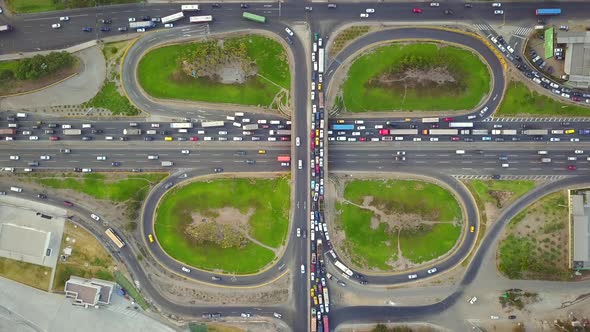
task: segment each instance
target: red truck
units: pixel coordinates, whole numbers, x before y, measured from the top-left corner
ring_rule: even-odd
[[[5,129],[0,129],[0,135],[15,135],[16,133],[16,129],[12,128],[3,128]]]

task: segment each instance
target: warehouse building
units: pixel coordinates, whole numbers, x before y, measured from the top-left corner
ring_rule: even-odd
[[[590,32],[585,31],[583,32],[561,32],[557,33],[557,44],[566,44],[564,70],[565,73],[569,75],[569,82],[572,86],[580,88],[590,88]]]
[[[570,227],[571,233],[570,239],[573,239],[572,249],[573,247],[572,258],[572,268],[575,270],[583,270],[590,269],[590,205],[587,203],[590,202],[590,191],[585,191],[584,195],[580,194],[573,194],[570,196],[571,212],[571,216],[573,223],[572,227]]]

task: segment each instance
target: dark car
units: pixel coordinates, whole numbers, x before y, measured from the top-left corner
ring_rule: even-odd
[[[211,6],[214,8],[220,8],[221,6],[221,4],[219,3],[215,3]]]
[[[121,141],[128,141],[129,139],[130,138],[124,136],[119,138]]]
[[[248,153],[245,151],[237,151],[235,154],[235,155],[242,156],[246,155]]]
[[[88,141],[92,140],[92,137],[88,136],[82,136],[82,140],[84,141]]]
[[[139,168],[136,168],[132,169],[132,172],[143,172],[143,169]]]
[[[144,21],[150,21],[151,19],[151,17],[149,16],[143,16],[142,19]]]
[[[501,178],[501,176],[499,175],[492,175],[492,179],[495,179],[496,180]]]
[[[245,9],[249,8],[249,5],[245,3],[241,3],[240,6],[242,9]]]
[[[146,136],[148,137],[144,137],[144,141],[153,141],[153,137],[152,137]]]
[[[289,45],[292,45],[293,43],[292,39],[289,37],[285,37],[286,40]]]
[[[106,19],[101,19],[100,23],[101,22],[103,24],[110,24],[112,23],[112,19],[108,18]]]
[[[453,10],[449,9],[446,9],[444,12],[445,15],[453,15],[454,11],[453,13]]]
[[[214,172],[216,173],[220,173],[223,172],[223,168],[214,168]]]
[[[92,32],[92,28],[90,27],[84,27],[83,30],[85,32]]]
[[[103,133],[103,130],[97,129],[92,129],[91,132],[93,134],[99,134]]]
[[[37,195],[38,198],[43,199],[47,199],[47,196],[44,194],[41,193]]]
[[[115,167],[117,167],[121,165],[121,162],[112,162],[111,165]]]
[[[510,315],[509,317],[508,315],[508,319],[516,319],[516,316],[514,315]]]
[[[105,32],[110,32],[111,28],[110,30],[110,27],[108,27],[104,26],[100,28],[100,31]]]
[[[127,27],[119,27],[118,30],[120,32],[126,32],[127,31]]]
[[[73,171],[76,172],[80,172],[83,170],[80,168],[74,168]]]
[[[466,8],[472,8],[473,7],[472,3],[465,3],[464,6]]]
[[[252,165],[255,164],[255,160],[249,159],[248,158],[245,162],[248,164]]]
[[[63,201],[63,204],[66,206],[70,207],[74,205],[74,204],[68,201]]]

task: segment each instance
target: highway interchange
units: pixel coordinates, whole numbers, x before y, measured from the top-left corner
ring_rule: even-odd
[[[468,121],[469,116],[477,116],[474,128],[492,130],[499,124],[504,129],[516,129],[520,134],[503,137],[497,136],[490,142],[481,142],[476,135],[459,135],[459,140],[453,143],[448,136],[441,136],[437,142],[430,141],[431,135],[416,134],[401,141],[383,142],[329,142],[329,138],[341,136],[352,138],[351,133],[326,135],[325,147],[330,146],[327,164],[330,171],[346,173],[360,171],[404,172],[425,174],[446,183],[465,204],[468,224],[464,229],[465,239],[451,256],[436,265],[441,272],[456,266],[471,250],[476,237],[467,232],[467,226],[477,226],[477,212],[471,196],[451,175],[520,176],[541,175],[547,176],[562,175],[564,179],[554,182],[551,189],[588,181],[584,176],[571,176],[588,170],[590,150],[579,131],[590,127],[583,122],[572,121],[568,123],[527,121],[525,128],[519,123],[487,121],[499,104],[506,84],[501,62],[483,42],[470,36],[437,29],[403,28],[372,33],[354,42],[328,64],[324,81],[328,82],[337,73],[339,64],[363,47],[383,40],[402,39],[436,39],[467,45],[482,55],[489,66],[494,79],[489,99],[471,113],[454,117],[453,121]],[[162,170],[159,162],[165,159],[174,161],[173,174],[153,190],[143,206],[142,237],[145,243],[148,234],[153,234],[152,222],[157,200],[166,192],[165,186],[212,173],[214,168],[223,167],[224,173],[286,171],[276,160],[276,156],[290,153],[294,187],[292,228],[307,228],[311,201],[308,189],[311,178],[308,171],[297,169],[296,160],[304,160],[303,165],[309,165],[310,146],[309,75],[294,75],[292,137],[300,138],[302,147],[296,148],[286,142],[267,142],[270,135],[262,134],[259,142],[205,142],[204,137],[209,134],[213,140],[223,136],[249,138],[228,123],[223,129],[228,135],[220,135],[218,130],[203,135],[170,133],[153,135],[154,141],[149,143],[138,137],[129,137],[130,141],[116,141],[130,122],[93,120],[93,127],[104,131],[94,134],[87,132],[93,141],[83,142],[77,137],[60,136],[59,142],[46,141],[50,135],[43,132],[47,123],[70,123],[77,129],[87,120],[31,118],[20,122],[15,142],[6,142],[0,152],[1,166],[19,170],[43,155],[51,155],[50,160],[40,162],[39,170],[58,170],[91,167],[94,171],[131,170]],[[250,11],[270,17],[270,23],[263,26],[235,19],[242,13],[237,4],[225,4],[218,9],[205,8],[202,13],[215,15],[215,23],[205,30],[201,27],[184,27],[156,32],[138,40],[129,51],[123,66],[122,80],[130,99],[150,114],[168,114],[180,121],[179,117],[189,117],[192,121],[225,119],[231,112],[215,109],[192,110],[190,106],[167,105],[152,100],[143,94],[135,79],[135,70],[138,61],[145,50],[173,39],[187,40],[206,35],[246,28],[265,29],[285,38],[283,23],[306,18],[314,30],[327,36],[337,22],[358,20],[358,13],[369,7],[377,9],[368,21],[399,20],[406,22],[439,21],[446,18],[442,9],[453,8],[453,20],[493,22],[499,20],[486,4],[476,4],[468,10],[459,2],[433,9],[423,5],[422,15],[411,15],[412,4],[340,4],[334,11],[317,5],[312,12],[305,12],[301,3],[272,4],[252,4]],[[126,5],[75,10],[67,14],[73,19],[57,32],[49,27],[57,16],[50,13],[7,18],[18,29],[0,38],[1,53],[65,47],[107,36],[82,33],[81,29],[103,17],[113,18],[113,27],[127,24],[127,17],[144,15],[163,16],[178,11],[178,5]],[[208,283],[231,286],[252,286],[271,280],[290,270],[295,280],[294,308],[280,308],[284,319],[295,331],[306,330],[298,313],[307,312],[309,294],[308,277],[299,273],[299,263],[309,261],[306,242],[296,238],[292,230],[285,253],[272,268],[258,275],[223,279],[212,283],[211,273],[192,269],[190,277]],[[330,312],[331,328],[347,321],[362,322],[425,317],[448,308],[461,296],[458,290],[450,297],[434,305],[423,307],[334,307]],[[195,315],[206,311],[172,304],[153,289],[128,248],[118,253],[156,304],[170,312]],[[484,242],[463,280],[466,285],[472,280],[489,241],[494,241],[509,218],[550,188],[544,187],[543,192],[533,191],[507,211]],[[408,122],[400,118],[366,120],[361,135],[369,140],[381,137],[375,125],[387,126],[387,121],[394,121],[392,128],[415,128],[420,132],[431,127],[415,118]],[[309,73],[308,49],[299,38],[295,38],[291,47],[294,73]],[[504,5],[507,21],[534,20],[534,4],[508,3]],[[522,129],[561,129],[575,129],[575,134],[546,135],[540,141],[522,133]],[[408,281],[407,273],[387,276],[365,276],[369,284],[395,284]],[[152,255],[169,270],[180,271],[179,265],[157,246],[148,246]],[[558,3],[570,19],[581,18],[588,3]],[[230,316],[251,310],[247,307],[210,309]],[[553,161],[544,164],[538,151],[546,151]],[[254,114],[246,114],[253,121],[276,118]],[[394,160],[396,151],[405,152],[406,160]],[[4,115],[0,120],[0,128],[6,128],[8,121]],[[39,134],[40,141],[32,142],[25,137]],[[420,278],[425,277],[428,266],[416,272]],[[507,158],[511,167],[503,167],[500,158]],[[73,151],[65,156],[59,149],[69,147]],[[155,162],[146,158],[154,153],[160,156]],[[173,135],[174,142],[163,142],[166,135]],[[139,124],[144,130],[151,127],[147,121]],[[95,156],[107,156],[107,161],[98,161]],[[112,167],[111,161],[119,161],[122,166]],[[550,142],[549,137],[560,138],[560,142]],[[576,165],[577,171],[568,170],[568,165]],[[22,136],[21,131],[39,132]],[[331,128],[337,120],[330,120],[327,127]],[[19,160],[10,160],[11,155],[19,155]],[[54,203],[61,204],[60,200],[49,197]],[[265,149],[267,154],[258,154],[259,149]],[[107,136],[115,137],[112,142],[106,141]],[[459,148],[467,153],[458,156]],[[255,164],[246,163],[247,159],[255,160]],[[245,151],[247,155],[238,155],[237,151]],[[189,141],[196,135],[199,141]],[[440,120],[441,129],[447,125]],[[486,105],[489,111],[480,112]],[[35,130],[38,121],[44,122]],[[131,147],[134,153],[125,153]],[[181,154],[187,148],[191,153]]]

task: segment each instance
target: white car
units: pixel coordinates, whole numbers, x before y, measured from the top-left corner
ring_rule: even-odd
[[[0,14],[4,13],[3,12],[2,8],[0,8]]]
[[[315,82],[312,82],[311,85],[311,89],[312,91],[315,90],[316,87]]]
[[[105,156],[97,156],[96,159],[99,160],[103,160],[101,161],[107,160],[107,157]]]
[[[579,138],[571,138],[570,141],[573,142],[579,142],[580,141]]]
[[[303,263],[301,266],[301,273],[304,274],[305,274],[305,266]]]
[[[22,135],[31,135],[31,131],[24,131],[23,130]]]
[[[218,135],[226,135],[229,133],[226,131],[220,131],[219,130]]]
[[[144,32],[147,30],[144,28],[139,28],[135,30],[137,31],[135,32]]]
[[[297,227],[296,232],[298,238],[301,237],[301,230],[302,229],[298,228]]]
[[[431,2],[430,5],[430,7],[439,7],[440,5],[440,3],[436,2]]]
[[[361,13],[360,16],[360,18],[368,18],[369,16],[369,14],[365,13]]]
[[[411,280],[416,279],[418,277],[417,274],[410,274],[412,275],[408,275],[408,278]]]
[[[474,304],[477,300],[477,297],[473,297],[471,298],[470,298],[469,302],[470,304]]]
[[[574,153],[577,154],[582,154],[585,152],[582,150],[575,150]]]
[[[183,154],[188,154],[186,155],[190,154],[190,151],[188,150],[181,150],[182,155]]]
[[[368,8],[364,11],[367,13],[375,13],[375,9],[372,8]]]
[[[290,30],[287,26],[285,29],[285,30],[289,36],[293,36],[294,34],[291,29]]]
[[[282,316],[280,313],[273,313],[273,317],[280,319]]]
[[[300,146],[300,138],[298,137],[296,137],[296,146]]]
[[[188,273],[192,272],[191,271],[191,270],[183,266],[182,268],[181,266],[182,271]]]
[[[18,160],[21,158],[18,156],[11,155],[10,158],[10,160]]]
[[[34,141],[39,140],[39,137],[37,136],[29,136],[29,140],[33,140]]]
[[[44,160],[49,160],[52,158],[48,155],[43,155],[39,157],[41,158],[39,159]]]
[[[174,26],[174,24],[172,23],[171,23],[164,24],[164,27],[167,28],[173,28]]]
[[[428,270],[427,271],[428,274],[432,274],[437,272],[437,268],[433,268]]]
[[[432,142],[439,141],[439,138],[437,137],[431,137],[430,140]]]
[[[551,140],[549,141],[554,142],[559,142],[560,140],[560,138],[553,137],[549,139]]]
[[[494,14],[497,15],[503,15],[504,13],[504,11],[502,10],[494,10]]]
[[[54,24],[53,23],[51,27],[54,29],[59,29],[61,26],[61,24],[57,23]]]
[[[500,3],[492,3],[492,7],[500,7],[503,5]]]
[[[413,138],[413,141],[418,142],[422,140],[421,138]]]
[[[241,313],[241,317],[243,318],[247,318],[251,317],[251,314],[249,313]]]
[[[100,221],[100,217],[95,214],[91,214],[91,218],[97,221]]]
[[[69,16],[62,16],[64,17],[60,17],[59,20],[62,21],[68,21],[70,20]]]
[[[134,22],[137,20],[133,17],[129,17],[131,18],[128,18],[128,22]]]

